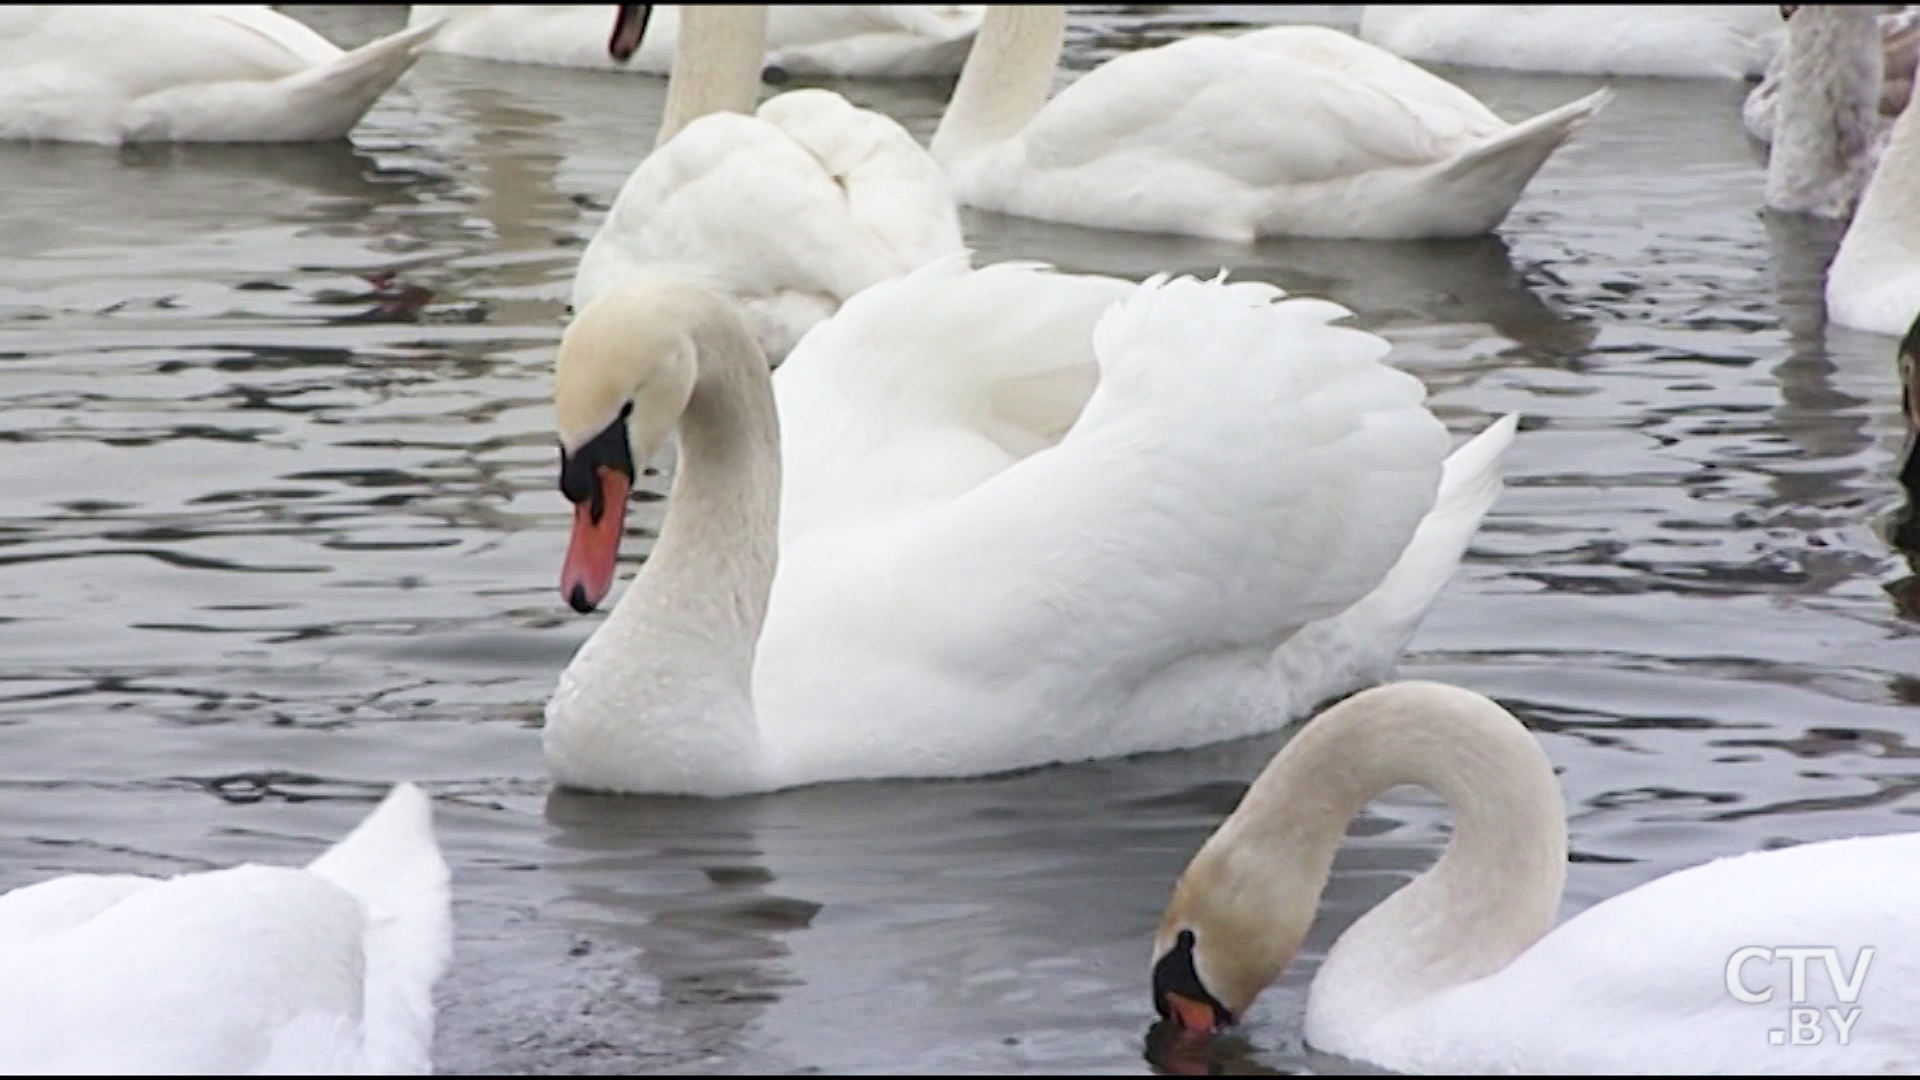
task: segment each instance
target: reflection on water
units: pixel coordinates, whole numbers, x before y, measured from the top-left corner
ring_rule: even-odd
[[[457,891],[457,960],[442,988],[438,1064],[460,1071],[1140,1071],[1350,1071],[1300,1044],[1304,992],[1339,929],[1428,864],[1449,832],[1445,811],[1419,792],[1394,792],[1357,821],[1301,958],[1232,1037],[1184,1058],[1151,1039],[1146,955],[1172,880],[1286,735],[1195,751],[964,782],[839,785],[725,803],[551,794],[540,763],[537,723],[554,677],[593,625],[558,604],[553,587],[568,516],[554,489],[547,377],[578,251],[653,138],[662,80],[428,57],[348,144],[311,147],[0,147],[0,408],[0,739],[0,888],[79,869],[164,873],[253,859],[297,863],[347,830],[395,779],[422,779],[434,793]],[[1739,86],[1627,79],[1612,106],[1548,165],[1497,238],[1406,245],[1274,240],[1251,248],[966,215],[981,259],[1022,258],[1117,275],[1219,270],[1338,301],[1387,338],[1457,435],[1511,410],[1526,415],[1504,496],[1400,669],[1494,693],[1527,721],[1563,772],[1574,852],[1567,913],[1677,867],[1738,850],[1908,827],[1913,809],[1918,524],[1891,341],[1826,325],[1819,297],[1832,231],[1760,214],[1762,177],[1738,124]],[[1069,69],[1200,24],[1266,19],[1269,9],[1090,8],[1074,20]],[[1597,80],[1458,71],[1458,82],[1513,119],[1590,92]],[[837,87],[929,135],[947,91],[936,83]],[[397,27],[399,8],[341,7],[301,12],[348,44]],[[632,514],[635,558],[659,522],[662,475]],[[1353,8],[1299,8],[1274,15],[1351,26]]]

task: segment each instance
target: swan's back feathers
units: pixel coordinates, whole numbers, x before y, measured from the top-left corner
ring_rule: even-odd
[[[1912,1007],[1911,989],[1920,979],[1920,960],[1911,949],[1911,898],[1920,888],[1920,834],[1905,833],[1819,842],[1730,857],[1676,871],[1597,904],[1559,926],[1496,974],[1448,992],[1373,1038],[1368,1059],[1390,1069],[1420,1072],[1658,1072],[1684,1061],[1687,1071],[1702,1073],[1800,1072],[1909,1073],[1920,1067],[1920,1019]],[[1838,948],[1842,982],[1853,974],[1861,947],[1874,948],[1857,1003],[1861,1013],[1844,1047],[1823,1015],[1825,1037],[1819,1045],[1781,1046],[1768,1033],[1789,1027],[1790,969],[1784,958],[1749,959],[1737,974],[1749,991],[1773,990],[1769,1005],[1740,1002],[1728,991],[1727,964],[1738,949],[1824,946]],[[1806,963],[1807,1007],[1846,1009],[1821,958]],[[1583,1015],[1608,1038],[1567,1038],[1565,1020]]]
[[[9,950],[0,958],[9,978],[0,982],[0,1045],[7,1047],[7,1067],[33,1071],[242,1073],[252,1071],[271,1056],[277,1030],[305,1015],[345,1018],[357,1028],[362,1012],[364,916],[352,896],[307,872],[279,867],[245,866],[178,877],[134,891],[66,932]]]
[[[1299,66],[1339,74],[1381,90],[1421,113],[1422,119],[1435,130],[1453,129],[1459,137],[1501,129],[1507,124],[1478,99],[1461,88],[1385,50],[1330,27],[1299,25],[1272,27],[1243,34],[1231,39],[1240,46],[1263,50]]]
[[[1530,71],[1596,75],[1738,78],[1760,74],[1780,41],[1782,25],[1777,9],[1769,5],[1640,5],[1631,10],[1599,5],[1387,5],[1362,8],[1359,37],[1405,57],[1426,62]]]
[[[446,868],[433,839],[425,797],[410,785],[401,785],[363,825],[306,869],[250,865],[159,880],[106,875],[64,878],[9,893],[0,903],[0,1044],[8,1070],[68,1072],[429,1072],[433,985],[446,963],[450,934]],[[62,918],[53,913],[54,901],[73,904]]]
[[[637,272],[678,271],[717,283],[746,306],[749,323],[773,360],[780,360],[809,326],[857,292],[943,255],[963,251],[957,213],[936,166],[897,123],[823,90],[783,94],[763,104],[755,117],[716,112],[694,120],[636,167],[580,260],[571,299],[577,312],[611,286]],[[779,317],[797,301],[815,314],[794,324]]]
[[[928,425],[928,408],[840,424],[837,464],[869,502],[783,527],[780,557],[752,686],[768,746],[768,770],[786,783],[880,775],[969,775],[1048,762],[1188,746],[1267,729],[1296,714],[1268,665],[1273,652],[1303,625],[1334,615],[1378,585],[1433,502],[1448,441],[1416,380],[1379,362],[1387,347],[1377,336],[1332,324],[1345,310],[1318,300],[1284,300],[1272,285],[1156,279],[1142,285],[1080,281],[1027,267],[960,272],[942,266],[862,294],[794,353],[790,370],[806,371],[809,350],[874,294],[949,280],[1001,298],[1001,310],[982,312],[975,335],[1031,316],[1060,356],[1094,351],[1099,381],[1060,441],[1017,459],[958,414]],[[831,410],[832,398],[802,406],[785,391],[786,367],[775,373],[784,438],[789,417]],[[1050,324],[1044,303],[1049,283],[1078,294]],[[849,498],[828,484],[783,502],[783,516],[815,499]],[[782,468],[790,485],[808,481],[790,454]],[[910,741],[891,728],[901,716],[918,717]]]
[[[755,115],[780,129],[811,154],[844,190],[850,216],[867,225],[874,242],[891,258],[898,274],[965,249],[958,214],[944,172],[897,121],[879,112],[855,107],[839,94],[819,89],[802,89],[781,94],[762,104]]]
[[[784,544],[821,529],[862,528],[954,499],[1025,455],[1055,443],[1079,414],[1095,382],[1092,330],[1101,313],[1136,287],[1128,281],[1089,275],[1059,275],[1037,264],[1001,263],[973,271],[962,254],[942,259],[854,296],[834,318],[814,329],[773,376],[780,414],[784,481],[781,525]]]
[[[789,288],[803,288],[842,298],[886,277],[887,257],[850,219],[844,194],[811,154],[775,126],[730,112],[699,117],[643,160],[626,181],[607,218],[583,254],[574,284],[572,303],[576,311],[636,271],[653,272],[675,267],[693,268],[744,298],[767,296]]]
[[[1253,185],[1314,183],[1443,159],[1475,139],[1495,134],[1505,126],[1477,103],[1462,112],[1455,96],[1436,91],[1405,97],[1406,84],[1419,82],[1399,73],[1385,85],[1373,81],[1379,70],[1345,60],[1324,68],[1304,62],[1312,55],[1273,31],[1265,31],[1253,43],[1204,35],[1114,58],[1059,93],[1028,125],[1021,135],[1028,161],[1037,169],[1068,169],[1110,156],[1148,155],[1141,164],[1199,169]]]
[[[306,870],[345,889],[361,902],[366,915],[365,1051],[371,1060],[390,1062],[395,1069],[416,1061],[423,1072],[429,1069],[434,1017],[432,989],[450,959],[452,945],[449,870],[434,838],[429,797],[416,786],[405,782],[395,787],[373,814],[344,839],[309,865]]]
[[[32,944],[81,925],[134,893],[159,884],[156,879],[134,875],[106,875],[74,874],[18,888],[0,895],[0,954],[9,948]]]
[[[1100,379],[1084,411],[1059,445],[1031,455],[961,498],[915,520],[898,541],[928,585],[922,618],[953,628],[992,611],[994,625],[941,634],[947,662],[969,668],[1058,663],[1081,669],[1091,661],[1139,676],[1183,654],[1276,646],[1299,626],[1339,612],[1379,583],[1434,500],[1446,434],[1424,406],[1420,382],[1379,362],[1387,343],[1371,334],[1330,324],[1346,310],[1321,300],[1280,300],[1281,291],[1265,284],[1155,278],[1103,316],[1093,335]],[[1087,612],[1062,634],[1061,607]],[[1025,553],[1016,569],[1000,555],[1010,547]],[[1036,553],[1047,589],[1032,590]]]
[[[1518,415],[1509,413],[1447,456],[1435,501],[1397,561],[1378,586],[1340,614],[1311,624],[1283,644],[1271,661],[1284,687],[1363,686],[1385,678],[1424,616],[1457,569],[1481,523],[1502,490],[1502,463],[1517,431]],[[1290,707],[1301,713],[1322,703],[1312,700],[1293,700]]]
[[[1514,128],[1463,90],[1385,51],[1326,27],[1274,27],[1235,38],[1199,36],[1115,57],[1060,92],[1015,136],[951,162],[956,188],[972,206],[1106,228],[1173,232],[1248,241],[1262,235],[1400,238],[1476,235],[1496,226],[1544,160],[1605,98],[1595,96]]]
[[[260,42],[284,55],[283,63],[291,70],[327,63],[341,55],[342,49],[300,21],[281,14],[268,5],[208,5],[196,8],[209,19],[250,34]]]
[[[979,29],[985,5],[906,5],[826,6],[778,5],[771,7],[767,31],[770,51],[847,43],[880,35],[923,37],[930,44],[969,37]]]
[[[979,28],[985,10],[983,5],[810,6],[774,5],[768,25],[768,62],[789,72],[834,77],[906,77],[956,74],[964,61],[971,38]]]
[[[440,27],[437,23],[403,30],[345,53],[303,24],[261,5],[24,7],[0,10],[0,137],[61,139],[106,143],[164,140],[221,141],[300,141],[342,137],[407,69]]]
[[[134,98],[179,85],[276,79],[337,58],[343,51],[304,25],[263,5],[231,5],[179,8],[127,5],[81,6],[25,5],[0,9],[0,69],[11,89],[15,79],[56,80],[74,87],[90,85]]]
[[[917,33],[949,39],[971,36],[978,31],[985,12],[985,5],[889,5],[888,9],[896,14],[906,28]]]
[[[955,395],[966,399],[969,407],[1002,382],[1094,362],[1093,330],[1098,317],[1137,288],[1133,282],[1098,275],[1058,274],[1043,263],[1004,262],[974,269],[964,251],[935,260],[853,297],[833,320],[823,325],[791,356],[790,367],[775,376],[776,385],[801,379],[831,379],[845,394],[861,396],[871,408],[909,398],[922,407],[952,407]],[[1079,414],[1084,393],[1067,420]]]

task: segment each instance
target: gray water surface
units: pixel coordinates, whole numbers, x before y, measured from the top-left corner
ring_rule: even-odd
[[[1145,1071],[1150,939],[1174,877],[1285,737],[974,781],[836,785],[726,802],[550,795],[536,725],[555,676],[595,623],[566,610],[554,588],[571,514],[555,488],[548,377],[575,260],[654,131],[665,85],[657,79],[428,57],[345,146],[0,150],[0,890],[77,870],[171,873],[251,860],[299,863],[344,833],[392,782],[415,778],[432,790],[456,888],[457,956],[442,989],[437,1064],[445,1071]],[[1563,773],[1575,851],[1566,914],[1673,869],[1750,848],[1914,827],[1920,672],[1910,565],[1884,538],[1904,499],[1893,477],[1902,434],[1891,340],[1823,326],[1818,282],[1836,236],[1761,216],[1762,171],[1738,124],[1740,85],[1615,79],[1616,101],[1543,171],[1496,238],[1447,243],[1271,242],[1254,247],[1089,231],[975,214],[965,224],[981,254],[1126,275],[1221,268],[1349,305],[1431,389],[1435,411],[1462,437],[1508,410],[1526,414],[1504,495],[1399,669],[1492,693],[1528,720]],[[1303,959],[1198,1066],[1234,1072],[1344,1068],[1301,1048],[1301,1009],[1313,966],[1342,926],[1433,860],[1448,831],[1436,802],[1408,791],[1385,798],[1357,822]],[[1069,69],[1197,27],[1303,17],[1351,26],[1353,9],[1097,9],[1077,13]],[[1449,72],[1503,116],[1516,119],[1589,92],[1601,80]],[[928,135],[945,86],[840,86]],[[398,26],[403,8],[302,9],[320,30],[349,45]],[[632,528],[650,536],[662,505],[636,505]]]

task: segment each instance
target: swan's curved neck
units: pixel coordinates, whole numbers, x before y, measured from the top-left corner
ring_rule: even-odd
[[[1879,109],[1884,67],[1881,37],[1873,8],[1855,5],[1805,5],[1789,20],[1785,67],[1778,92],[1775,134],[1769,155],[1766,200],[1773,208],[1841,219],[1852,213],[1872,170],[1874,143],[1880,128]]]
[[[655,146],[663,145],[690,122],[711,112],[752,113],[757,99],[764,56],[767,10],[764,5],[713,6],[709,5],[681,6],[676,52],[669,80],[667,100]]]
[[[679,460],[664,522],[649,557],[602,628],[626,686],[638,688],[641,712],[626,721],[647,726],[649,746],[681,769],[704,775],[748,773],[759,766],[759,733],[751,698],[752,669],[777,562],[778,507],[781,478],[777,420],[767,362],[731,300],[703,288],[671,297],[672,317],[683,317],[697,367],[692,390],[677,425]]]
[[[1278,869],[1292,895],[1281,902],[1316,910],[1333,858],[1352,818],[1378,794],[1402,784],[1419,785],[1439,795],[1455,814],[1454,836],[1437,864],[1362,917],[1340,937],[1317,974],[1309,999],[1309,1033],[1318,1013],[1337,1016],[1341,1024],[1361,1023],[1501,969],[1553,926],[1566,871],[1566,828],[1561,792],[1550,763],[1532,735],[1507,712],[1479,695],[1443,684],[1411,682],[1379,688],[1346,700],[1309,722],[1254,784],[1229,823],[1240,834],[1225,841],[1263,852],[1291,853]]]
[[[1017,134],[1048,101],[1065,33],[1065,7],[1058,5],[989,5],[948,106],[928,147],[934,159],[946,167]]]
[[[740,645],[750,672],[751,653],[763,621],[776,560],[780,467],[777,418],[766,358],[730,300],[707,293],[690,333],[698,363],[693,389],[677,426],[679,459],[666,517],[645,569],[655,583],[670,576],[684,583],[683,605],[711,609],[726,637]]]

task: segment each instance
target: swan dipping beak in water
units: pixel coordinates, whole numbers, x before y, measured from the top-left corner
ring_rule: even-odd
[[[1863,967],[1880,943],[1912,940],[1912,907],[1900,901],[1920,886],[1920,833],[1858,836],[1740,854],[1674,871],[1597,903],[1555,927],[1569,865],[1565,801],[1552,763],[1529,728],[1490,698],[1447,684],[1409,680],[1366,689],[1314,717],[1281,749],[1181,874],[1153,943],[1153,1003],[1182,1047],[1235,1021],[1293,963],[1310,928],[1349,822],[1378,794],[1405,783],[1428,788],[1454,811],[1452,838],[1436,863],[1355,920],[1331,945],[1307,988],[1303,1040],[1314,1050],[1404,1074],[1912,1074],[1916,1063],[1912,965]],[[1855,959],[1854,976],[1792,977],[1795,1001],[1870,1017],[1845,1037],[1781,1049],[1780,1015],[1752,1007],[1769,999],[1739,993],[1734,979],[1756,941],[1819,942]]]

